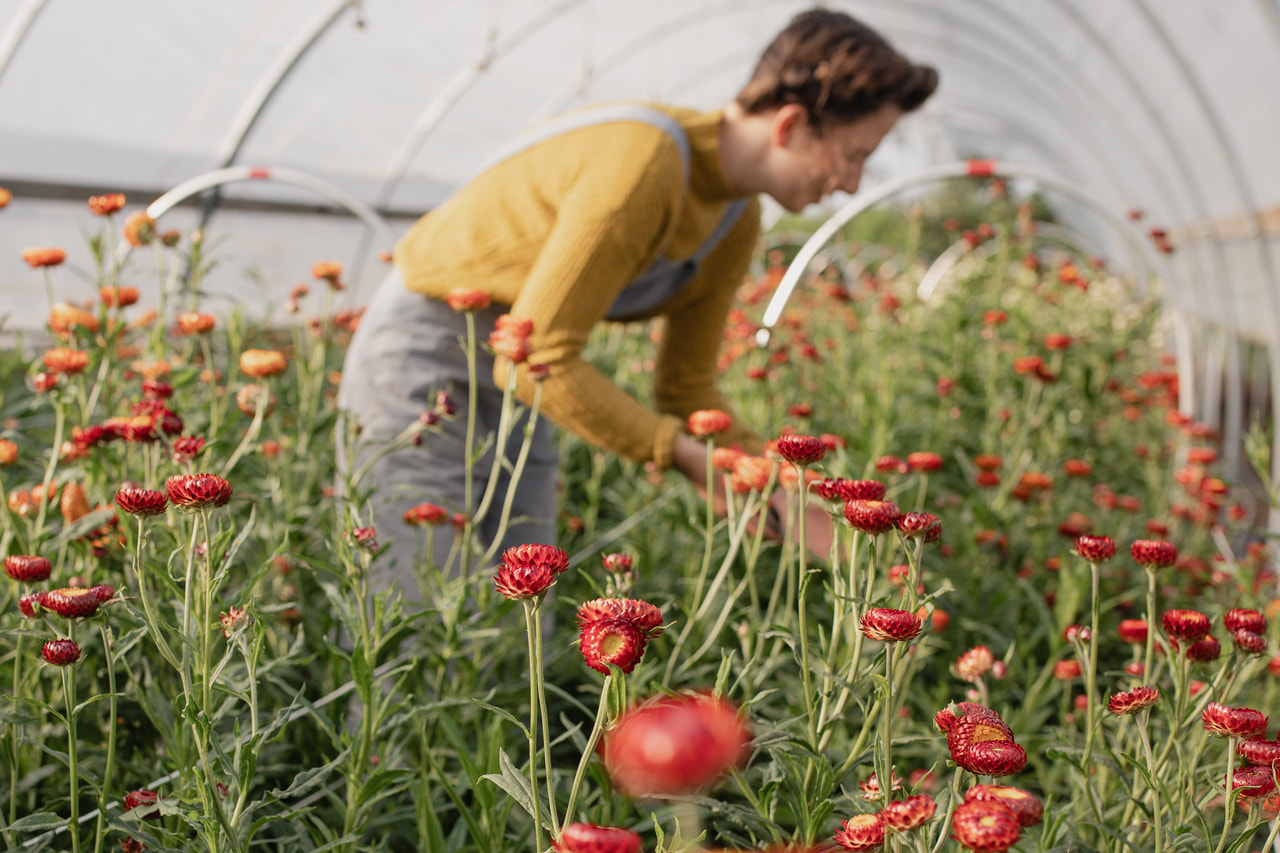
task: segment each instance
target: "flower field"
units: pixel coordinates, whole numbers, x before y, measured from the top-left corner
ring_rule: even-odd
[[[1229,480],[1212,430],[1181,416],[1156,304],[1102,266],[1034,245],[1007,205],[989,207],[995,251],[973,254],[939,296],[924,304],[914,294],[923,269],[897,255],[847,282],[830,269],[798,290],[767,348],[754,346],[757,319],[781,274],[773,252],[762,277],[746,284],[725,334],[722,384],[744,420],[772,441],[764,457],[714,445],[725,414],[696,412],[688,431],[713,445],[713,477],[731,497],[722,515],[685,483],[562,437],[561,540],[489,554],[460,507],[418,506],[398,532],[372,529],[362,473],[338,466],[334,449],[359,440],[334,403],[345,348],[360,319],[335,262],[320,262],[288,301],[299,322],[282,329],[202,310],[206,246],[101,196],[85,215],[95,267],[79,278],[58,247],[29,249],[33,293],[50,301],[49,342],[0,351],[0,550],[7,576],[1,602],[0,822],[6,847],[25,850],[756,851],[1254,851],[1275,843],[1277,741],[1268,721],[1280,682],[1275,570],[1262,538],[1268,498]],[[459,543],[448,566],[420,566],[421,608],[370,588],[381,537],[419,536],[424,554],[448,530]],[[647,326],[601,328],[590,354],[604,373],[647,399],[653,348]],[[808,509],[836,518],[837,541],[826,555],[801,548]],[[430,443],[439,422],[468,404],[445,394],[400,440]],[[142,305],[129,280],[144,265],[165,281],[159,305]],[[785,490],[791,515],[774,538],[764,496]],[[524,358],[517,321],[485,345]],[[126,258],[111,249],[121,234],[134,250]]]

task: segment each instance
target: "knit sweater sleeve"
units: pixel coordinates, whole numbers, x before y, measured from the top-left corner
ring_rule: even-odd
[[[753,202],[724,239],[704,261],[698,277],[709,280],[691,282],[690,290],[701,294],[697,299],[670,313],[659,350],[654,379],[655,404],[659,411],[677,416],[683,423],[692,412],[707,409],[719,409],[731,415],[732,425],[729,432],[716,440],[722,446],[738,444],[747,452],[758,453],[763,450],[763,440],[738,417],[717,384],[718,358],[728,313],[748,268],[759,230],[759,202]]]
[[[592,327],[603,318],[620,290],[652,261],[667,239],[684,192],[683,167],[675,146],[656,130],[638,143],[650,151],[628,151],[611,158],[584,158],[572,183],[560,197],[554,223],[511,309],[511,314],[533,320],[530,361],[550,368],[542,383],[540,408],[548,418],[587,441],[633,461],[654,461],[661,467],[669,466],[680,419],[660,414],[622,390],[581,357]],[[526,404],[532,400],[535,386],[524,365],[518,371],[517,395]],[[511,365],[499,358],[494,376],[502,388]]]

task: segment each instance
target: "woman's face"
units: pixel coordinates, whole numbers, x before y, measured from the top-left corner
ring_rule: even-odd
[[[821,134],[805,120],[803,112],[775,135],[777,149],[769,194],[786,209],[796,213],[838,190],[853,194],[859,185],[865,161],[894,126],[902,113],[896,105],[887,104],[875,112],[850,122],[828,124]]]

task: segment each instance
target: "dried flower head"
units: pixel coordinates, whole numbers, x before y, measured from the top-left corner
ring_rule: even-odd
[[[616,666],[625,673],[630,673],[643,657],[647,642],[645,632],[633,622],[623,619],[601,619],[584,624],[580,631],[580,647],[584,660],[589,667],[605,675],[610,674],[609,664]]]
[[[121,193],[113,193],[100,196],[91,196],[88,200],[89,210],[96,216],[102,216],[109,215],[122,209],[126,203],[126,196]]]
[[[134,247],[149,245],[156,238],[156,221],[144,210],[138,210],[128,216],[124,225],[123,234],[127,242]]]
[[[1104,562],[1112,558],[1116,552],[1116,545],[1110,536],[1081,535],[1077,540],[1076,545],[1077,552],[1083,559],[1095,564]]]
[[[626,574],[631,572],[633,567],[633,557],[629,554],[622,552],[616,552],[605,554],[602,558],[603,567],[606,571],[617,574]]]
[[[264,387],[257,384],[248,384],[238,390],[235,398],[237,407],[246,417],[255,417],[259,407],[259,403],[263,396]],[[269,416],[275,411],[276,397],[268,392],[266,405],[263,414],[263,419]]]
[[[952,820],[952,837],[963,847],[981,853],[1001,853],[1013,845],[1020,836],[1022,828],[1017,816],[1004,804],[991,800],[972,800],[960,804],[955,810]]]
[[[62,264],[66,257],[66,251],[56,247],[33,247],[24,249],[21,256],[23,261],[33,268],[53,267]]]
[[[64,302],[57,303],[50,309],[49,320],[49,328],[56,334],[65,335],[80,327],[89,332],[98,332],[99,324],[97,317],[92,313],[76,306]]]
[[[903,610],[884,608],[869,608],[860,620],[860,629],[865,636],[872,640],[884,642],[901,642],[913,639],[920,634],[922,626],[921,620],[913,613]]]
[[[509,331],[495,328],[488,337],[488,343],[490,348],[496,356],[504,358],[516,364],[524,363],[532,353],[528,338],[521,336]]]
[[[1273,767],[1280,763],[1280,741],[1268,740],[1262,737],[1244,739],[1240,741],[1237,748],[1237,754],[1251,764],[1262,765]]]
[[[1147,637],[1148,629],[1146,621],[1141,619],[1126,619],[1121,621],[1118,627],[1118,633],[1121,640],[1127,643],[1136,645],[1145,644]]]
[[[894,528],[902,514],[896,504],[887,501],[875,500],[851,500],[845,503],[844,515],[847,522],[856,530],[872,535],[882,534]]]
[[[233,492],[231,484],[221,476],[204,473],[173,475],[166,480],[165,491],[170,501],[178,506],[189,509],[225,506],[229,501]]]
[[[619,789],[632,796],[688,794],[705,788],[715,782],[723,773],[745,761],[751,737],[746,721],[732,703],[705,693],[658,697],[627,710],[604,736],[603,753],[606,770]]]
[[[1115,715],[1128,715],[1137,713],[1154,705],[1159,700],[1159,691],[1156,687],[1145,685],[1140,685],[1130,690],[1112,695],[1108,700],[1108,709]]]
[[[919,511],[902,514],[897,523],[897,528],[905,536],[911,538],[923,538],[927,541],[931,541],[930,537],[935,528],[941,533],[941,523],[938,517],[928,512]]]
[[[584,626],[594,621],[606,619],[620,618],[634,623],[646,634],[646,638],[656,637],[662,633],[662,618],[660,609],[651,603],[638,599],[600,598],[583,603],[578,609],[576,618],[580,626]]]
[[[555,584],[558,574],[545,563],[538,563],[522,565],[513,565],[505,563],[499,567],[494,577],[495,587],[498,593],[511,600],[530,599],[542,596]]]
[[[43,643],[41,654],[44,661],[55,666],[67,666],[75,663],[80,659],[81,651],[77,643],[69,639],[57,639]]]
[[[45,581],[50,577],[52,570],[52,563],[46,558],[41,556],[25,555],[10,555],[4,558],[3,564],[6,574],[13,580],[25,583],[37,583]]]
[[[143,808],[156,805],[161,798],[157,791],[145,789],[138,789],[126,793],[123,799],[123,806],[126,811]],[[154,820],[159,818],[161,814],[159,809],[148,811],[141,811],[135,816],[145,820]]]
[[[1134,561],[1141,565],[1151,568],[1164,568],[1172,566],[1177,562],[1178,553],[1176,547],[1170,543],[1159,540],[1137,540],[1131,546],[1131,555]]]
[[[879,813],[857,815],[844,821],[840,829],[835,832],[834,839],[845,851],[864,851],[875,850],[884,844],[886,833],[886,824],[883,816]]]
[[[818,462],[825,456],[826,446],[820,437],[804,435],[787,434],[779,437],[776,441],[776,450],[779,456],[794,465],[803,467]]]
[[[1193,610],[1177,609],[1164,612],[1161,619],[1163,629],[1170,638],[1181,643],[1188,644],[1194,643],[1208,635],[1211,628],[1210,620],[1205,614]]]
[[[519,545],[505,550],[502,555],[503,565],[514,567],[544,567],[557,576],[567,570],[569,559],[567,552],[555,546],[535,543]]]
[[[343,266],[341,262],[336,260],[317,261],[313,266],[312,271],[313,278],[324,281],[335,282],[339,280],[343,270]]]
[[[1238,650],[1246,654],[1255,655],[1261,655],[1266,651],[1267,645],[1266,639],[1263,635],[1242,629],[1232,631],[1232,640]]]
[[[1000,721],[1000,716],[996,711],[977,703],[967,702],[952,703],[935,714],[934,723],[938,730],[943,733],[948,733],[958,719],[970,715],[991,717]]]
[[[255,378],[263,378],[283,373],[287,367],[287,360],[282,353],[272,350],[248,349],[241,353],[239,363],[241,371],[248,376]]]
[[[9,466],[16,462],[18,454],[18,449],[15,443],[6,439],[0,439],[0,466]]]
[[[1270,720],[1260,712],[1250,708],[1234,708],[1215,702],[1209,702],[1202,714],[1202,722],[1206,730],[1217,736],[1240,738],[1252,738],[1264,736]]]
[[[1267,766],[1255,765],[1236,769],[1232,775],[1230,788],[1233,792],[1238,791],[1241,798],[1244,802],[1254,801],[1267,797],[1274,793],[1277,787],[1274,768]]]
[[[909,797],[905,800],[891,802],[882,810],[881,814],[888,829],[898,832],[912,831],[930,821],[936,813],[936,803],[930,796],[918,794]]]
[[[1267,621],[1265,616],[1256,610],[1240,608],[1234,608],[1226,611],[1223,615],[1223,624],[1230,633],[1239,630],[1245,630],[1257,634],[1265,634],[1267,630]]]
[[[941,455],[933,452],[925,452],[921,451],[908,454],[906,462],[911,471],[927,472],[939,470],[942,466],[943,462]]]
[[[177,326],[184,334],[191,335],[206,333],[214,329],[216,325],[216,316],[197,312],[182,312],[177,317]]]
[[[1210,634],[1194,643],[1187,649],[1186,655],[1190,660],[1203,663],[1216,661],[1220,657],[1221,651],[1220,642]]]
[[[641,853],[641,840],[639,835],[632,831],[614,827],[607,827],[583,823],[572,823],[563,827],[559,836],[551,842],[552,849],[557,853]]]
[[[1023,789],[1011,786],[985,785],[977,785],[966,791],[965,802],[978,801],[998,802],[1014,813],[1022,827],[1029,827],[1039,824],[1043,817],[1043,804],[1040,799]]]
[[[45,592],[40,602],[43,607],[65,618],[85,618],[93,615],[101,603],[95,594],[88,589],[82,588],[64,588]]]
[[[244,608],[232,607],[228,611],[220,613],[219,618],[223,638],[228,638],[252,624],[252,620]]]
[[[988,647],[980,645],[972,648],[961,655],[955,663],[955,669],[957,676],[966,681],[972,682],[983,676],[990,671],[994,663],[994,657]]]
[[[46,351],[42,359],[44,365],[51,372],[57,374],[77,374],[85,370],[89,363],[89,354],[84,351],[66,347],[58,347]]]
[[[137,303],[140,298],[140,293],[135,287],[116,284],[109,287],[99,288],[99,296],[103,303],[109,307],[126,307]]]
[[[451,290],[446,297],[446,302],[454,311],[463,312],[472,312],[482,310],[489,307],[491,300],[489,294],[474,288],[459,287]]]

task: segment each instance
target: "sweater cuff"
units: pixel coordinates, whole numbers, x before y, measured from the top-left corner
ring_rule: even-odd
[[[673,461],[674,451],[677,435],[683,430],[684,420],[671,415],[662,415],[659,419],[658,426],[655,434],[653,452],[653,461],[660,470],[665,470],[670,467]]]

